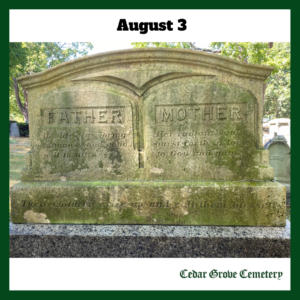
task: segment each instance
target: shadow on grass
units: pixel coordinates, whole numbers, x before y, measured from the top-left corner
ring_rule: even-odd
[[[9,184],[9,188],[10,188],[15,184],[19,182],[21,178],[21,170],[25,168],[25,155],[30,149],[29,147],[30,143],[29,138],[14,138],[14,143],[10,143],[10,150],[9,167],[10,165],[9,174],[9,180],[10,178]],[[9,211],[11,211],[11,204],[10,195],[9,198]]]

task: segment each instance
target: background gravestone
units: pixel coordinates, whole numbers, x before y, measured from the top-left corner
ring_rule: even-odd
[[[285,226],[285,195],[283,186],[273,181],[274,170],[269,164],[268,151],[264,150],[262,143],[262,125],[258,120],[262,119],[263,106],[262,85],[273,69],[269,67],[241,63],[232,59],[191,50],[148,48],[135,50],[118,51],[90,56],[64,63],[44,72],[19,78],[20,84],[28,91],[31,135],[31,150],[27,155],[27,168],[22,171],[22,182],[12,187],[12,220],[16,223],[61,223],[211,225],[244,225]]]
[[[275,134],[275,136],[267,147],[269,151],[269,157],[270,165],[275,169],[274,179],[279,182],[283,184],[286,188],[287,198],[287,205],[290,205],[290,148],[287,143],[287,141],[284,136]]]
[[[20,134],[19,129],[17,123],[18,122],[11,122],[10,125],[10,137],[20,137]]]

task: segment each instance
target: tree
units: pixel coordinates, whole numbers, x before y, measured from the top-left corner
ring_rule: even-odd
[[[10,116],[13,117],[23,116],[25,122],[28,122],[29,118],[28,111],[28,93],[18,83],[16,79],[18,77],[43,71],[56,65],[88,54],[88,49],[92,49],[93,45],[90,43],[56,43],[44,42],[34,43],[25,42],[21,43],[9,43],[9,72],[10,86],[9,88]]]
[[[290,118],[290,70],[280,70],[275,74],[270,76],[265,94],[264,111],[264,115],[271,118]]]
[[[271,75],[265,83],[263,92],[264,98],[264,115],[267,117],[290,117],[290,43],[256,42],[258,43],[242,42],[238,43],[228,42],[215,42],[210,44],[210,48],[208,49],[196,47],[195,43],[164,43],[158,42],[156,43],[132,43],[134,48],[149,47],[155,47],[178,48],[191,49],[199,51],[203,51],[230,57],[246,63],[252,63],[264,65],[273,66],[274,70]]]
[[[23,47],[22,43],[10,43],[9,46],[9,97],[10,117],[17,117],[25,113],[23,107],[25,108],[25,104],[20,106],[20,95],[17,99],[17,102],[14,93],[14,83],[15,85],[14,79],[20,74],[24,74],[27,60],[28,52],[27,48]],[[19,95],[19,92],[16,93]]]

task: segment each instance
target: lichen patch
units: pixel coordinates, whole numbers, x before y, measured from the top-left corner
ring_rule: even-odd
[[[45,218],[47,217],[46,214],[42,213],[35,213],[35,212],[31,210],[24,212],[24,219],[27,220],[27,223],[50,223],[50,220]]]
[[[150,173],[157,174],[161,174],[165,171],[164,170],[159,168],[153,167],[155,168],[150,169]]]
[[[189,198],[190,194],[191,196],[192,190],[188,187],[186,186],[180,189],[180,194],[182,198]]]

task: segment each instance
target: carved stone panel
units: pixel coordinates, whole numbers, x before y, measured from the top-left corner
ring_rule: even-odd
[[[244,89],[220,83],[208,76],[195,76],[195,77],[172,80],[157,86],[148,92],[144,101],[144,132],[146,177],[150,179],[159,178],[163,179],[214,180],[239,180],[255,178],[258,176],[257,157],[258,153],[256,136],[257,130],[257,109],[255,97]]]
[[[31,131],[33,149],[32,156],[32,166],[27,176],[35,180],[90,180],[123,179],[133,178],[138,164],[138,153],[134,148],[133,135],[133,111],[130,101],[124,97],[99,90],[88,90],[76,88],[70,88],[51,92],[45,95],[36,103],[32,117],[34,125]]]

